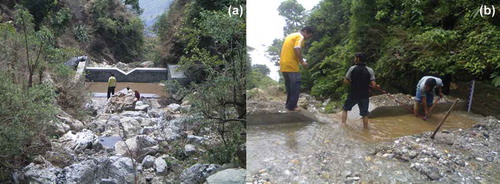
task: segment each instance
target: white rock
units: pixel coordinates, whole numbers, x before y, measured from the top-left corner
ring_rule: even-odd
[[[184,148],[185,149],[185,153],[188,154],[192,154],[196,152],[196,147],[194,145],[190,144],[186,144]]]
[[[156,158],[154,161],[154,166],[155,170],[158,175],[165,175],[167,173],[167,169],[168,169],[166,161],[163,158],[159,157],[161,158]]]

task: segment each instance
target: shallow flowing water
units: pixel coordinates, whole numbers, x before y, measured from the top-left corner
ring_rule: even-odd
[[[247,167],[250,176],[259,175],[270,180],[274,183],[301,183],[348,182],[354,177],[363,176],[361,181],[389,183],[395,182],[426,181],[424,176],[394,160],[385,160],[371,156],[367,152],[380,142],[389,141],[403,136],[433,131],[444,114],[434,114],[429,120],[424,121],[411,115],[403,115],[370,119],[370,125],[368,130],[362,128],[361,120],[349,121],[345,127],[336,122],[338,118],[333,115],[330,123],[308,122],[302,123],[263,125],[251,125],[247,127],[247,154],[248,158]],[[476,122],[468,118],[466,112],[452,112],[441,129],[448,129],[469,128]]]

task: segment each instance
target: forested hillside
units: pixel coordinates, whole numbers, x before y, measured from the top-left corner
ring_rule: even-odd
[[[141,59],[142,55],[144,39],[143,34],[144,26],[138,16],[142,11],[137,1],[101,0],[88,1],[82,0],[60,0],[56,1],[46,0],[10,0],[0,2],[0,19],[2,22],[15,21],[15,10],[22,7],[28,10],[33,17],[34,29],[36,31],[43,28],[44,26],[51,29],[54,35],[54,41],[53,45],[59,48],[72,48],[87,54],[95,61],[99,62],[106,60],[111,63],[120,62],[133,62]]]
[[[348,67],[352,65],[353,56],[355,52],[366,52],[368,56],[368,66],[372,67],[376,73],[377,81],[386,89],[393,92],[413,93],[419,78],[425,75],[433,75],[442,77],[446,83],[453,81],[469,81],[474,79],[483,81],[500,87],[500,54],[500,19],[498,15],[494,17],[481,17],[479,11],[480,5],[494,5],[499,8],[498,1],[476,1],[456,0],[444,1],[440,0],[424,1],[402,0],[361,0],[357,1],[349,0],[324,0],[306,16],[304,25],[316,27],[316,34],[305,49],[307,53],[305,57],[310,65],[308,69],[303,72],[303,88],[310,91],[313,95],[318,97],[339,99],[346,94],[341,82]],[[280,40],[276,40],[274,46],[269,49],[271,56],[277,56]],[[306,14],[299,7],[297,15]],[[300,6],[293,0],[289,0],[293,5]],[[284,16],[288,20],[296,20],[291,18]]]

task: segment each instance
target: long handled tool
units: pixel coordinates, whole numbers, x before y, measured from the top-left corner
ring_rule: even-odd
[[[440,96],[436,101],[433,106],[429,111],[427,115],[425,115],[423,119],[426,120],[428,119],[431,112],[435,107],[440,100],[441,98]]]
[[[456,100],[452,105],[446,114],[443,118],[440,123],[437,127],[435,131],[433,133],[431,137],[431,139],[434,139],[435,135],[439,130],[443,124],[444,122],[447,118],[455,105],[459,100],[460,99],[456,99]]]

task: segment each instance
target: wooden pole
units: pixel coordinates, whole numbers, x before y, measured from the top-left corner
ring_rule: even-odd
[[[456,101],[455,101],[447,112],[445,116],[443,118],[440,123],[437,127],[433,134],[432,133],[431,139],[434,139],[435,135],[439,130],[443,124],[444,122],[447,118],[455,105],[459,100],[457,97]]]

